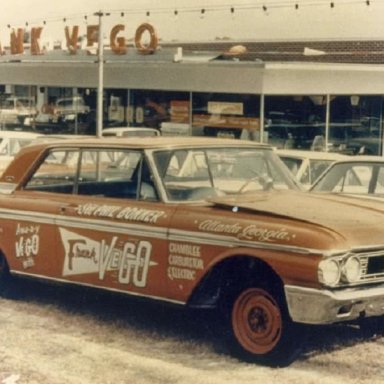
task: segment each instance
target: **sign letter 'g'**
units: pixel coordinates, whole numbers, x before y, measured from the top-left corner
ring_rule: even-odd
[[[117,35],[120,31],[124,31],[125,30],[125,26],[121,24],[118,24],[113,27],[110,34],[110,44],[112,51],[116,54],[126,54],[127,50],[126,45],[126,41],[124,37],[117,37]]]

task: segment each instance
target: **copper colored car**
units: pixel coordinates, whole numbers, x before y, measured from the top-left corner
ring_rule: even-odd
[[[41,143],[22,149],[0,178],[0,220],[1,288],[5,290],[12,275],[28,276],[56,282],[95,287],[194,308],[216,308],[218,319],[228,327],[220,336],[228,338],[234,353],[246,360],[276,366],[288,365],[297,357],[307,324],[319,325],[351,321],[364,317],[382,317],[384,312],[384,207],[370,202],[302,192],[271,147],[247,141],[225,139],[157,137],[151,140],[147,138],[94,138]]]

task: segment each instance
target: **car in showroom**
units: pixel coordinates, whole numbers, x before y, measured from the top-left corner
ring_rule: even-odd
[[[365,201],[361,204],[339,196],[304,192],[270,146],[248,141],[199,137],[158,137],[154,140],[135,138],[96,138],[52,141],[28,146],[22,149],[0,178],[0,289],[6,293],[14,276],[36,278],[52,282],[98,288],[196,309],[214,309],[217,316],[215,327],[221,339],[227,339],[233,353],[245,360],[273,366],[286,366],[297,358],[309,323],[318,326],[367,318],[382,318],[384,313],[384,208]]]
[[[347,195],[353,195],[363,197],[384,198],[384,158],[377,156],[355,156],[333,163],[321,176],[314,184],[310,190],[314,192],[328,192]]]
[[[298,181],[308,190],[316,180],[325,170],[329,165],[338,160],[342,160],[348,158],[347,155],[331,152],[310,151],[302,150],[280,149],[276,149],[276,152]]]
[[[53,114],[58,121],[73,121],[80,116],[88,114],[90,111],[90,107],[85,104],[84,99],[80,96],[74,96],[72,97],[58,99],[53,107]]]
[[[107,137],[128,137],[132,136],[139,137],[147,137],[160,136],[160,132],[157,128],[139,127],[111,127],[109,128],[104,128],[102,131],[102,136]]]
[[[34,97],[13,96],[9,96],[4,100],[0,102],[0,123],[3,128],[30,124],[30,120],[35,118],[37,114],[37,110]]]

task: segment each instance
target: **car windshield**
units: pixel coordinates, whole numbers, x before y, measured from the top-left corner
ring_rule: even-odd
[[[358,163],[337,163],[332,166],[313,187],[311,191],[322,192],[331,192],[357,194],[384,194],[384,164],[366,163],[368,164]]]
[[[332,160],[328,160],[322,159],[324,160],[310,160],[310,175],[309,180],[310,178],[310,183],[312,183],[327,169],[329,165],[333,163],[333,161]]]
[[[4,100],[1,106],[2,109],[6,109],[23,108],[33,107],[34,105],[34,101],[31,99],[27,99],[20,98],[16,99],[8,99]]]
[[[298,171],[302,165],[303,161],[304,160],[299,158],[280,156],[281,159],[289,169],[292,173],[292,174],[296,176],[296,175],[298,172]]]
[[[205,148],[183,149],[171,151],[159,151],[154,153],[154,158],[159,175],[169,200],[178,201],[200,200],[208,195],[235,194],[249,191],[273,189],[290,189],[297,188],[290,174],[273,151],[260,148],[251,148]]]

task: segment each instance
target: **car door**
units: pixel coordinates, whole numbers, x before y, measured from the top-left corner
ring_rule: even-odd
[[[13,193],[12,197],[4,199],[0,216],[1,220],[0,232],[6,241],[2,241],[3,252],[6,256],[10,269],[15,272],[28,275],[35,275],[52,279],[60,278],[60,270],[57,252],[56,219],[68,195],[72,192],[77,169],[76,161],[77,155],[76,151],[67,152],[66,157],[72,161],[65,161],[64,152],[58,151],[48,154],[42,163],[36,170],[27,182]]]
[[[163,298],[167,298],[166,271],[168,252],[168,227],[174,208],[159,201],[147,163],[141,151],[107,149],[103,150],[92,149],[81,151],[79,162],[80,167],[74,191],[60,207],[60,214],[56,220],[58,243],[58,253],[61,264],[61,278],[65,280],[93,286],[97,286],[116,291],[126,291],[139,295]]]

